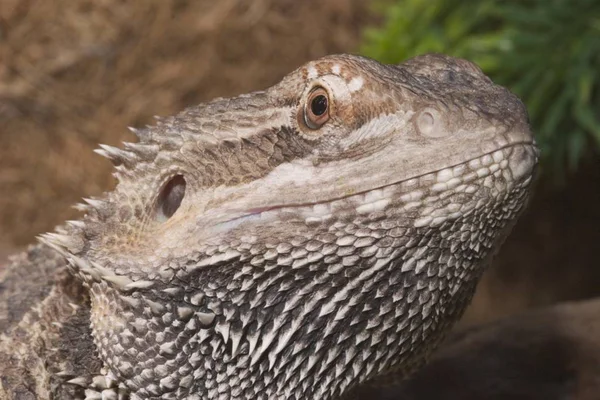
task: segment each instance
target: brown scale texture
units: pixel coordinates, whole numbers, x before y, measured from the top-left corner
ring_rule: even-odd
[[[139,2],[76,0],[35,1],[31,0],[1,0],[0,5],[0,225],[0,252],[8,253],[33,241],[34,235],[52,229],[54,225],[77,214],[69,207],[83,196],[97,195],[114,184],[110,163],[90,152],[100,143],[118,144],[122,140],[133,140],[133,136],[123,128],[128,125],[141,126],[151,122],[153,114],[170,115],[185,107],[217,96],[232,95],[268,86],[302,62],[328,53],[356,50],[360,30],[371,19],[365,11],[369,3],[361,0],[305,1],[281,0],[231,0],[217,1],[154,0]],[[569,175],[565,188],[540,187],[527,212],[507,242],[494,266],[484,278],[467,319],[470,323],[561,300],[587,297],[599,294],[600,280],[596,251],[600,235],[597,222],[600,218],[600,161],[597,157],[583,167],[581,173]],[[0,256],[0,268],[6,264]]]
[[[174,283],[159,282],[129,307],[105,282],[95,283],[92,289],[94,334],[101,355],[135,393],[143,398],[160,395],[170,398],[186,395],[189,389],[212,398],[227,398],[242,393],[248,398],[332,398],[347,387],[384,371],[396,364],[407,370],[415,368],[442,331],[459,316],[470,299],[480,274],[472,270],[490,257],[490,250],[497,246],[510,222],[522,206],[523,191],[515,187],[502,198],[489,197],[493,188],[507,190],[502,172],[475,181],[479,192],[469,203],[476,210],[455,221],[449,220],[437,228],[413,226],[412,222],[425,208],[434,213],[427,198],[411,213],[393,213],[403,205],[399,204],[385,212],[356,216],[351,207],[328,222],[307,226],[303,217],[292,217],[285,226],[265,226],[258,240],[248,239],[242,228],[231,233],[232,238],[213,248],[202,242],[193,247],[199,254],[218,255],[232,249],[240,253],[218,268],[179,268],[176,275],[185,282],[184,286],[204,293],[204,302],[191,309],[202,313],[202,317],[181,312],[180,306],[194,304],[185,297],[167,297],[163,289]],[[193,267],[193,256],[184,255],[178,264]],[[451,200],[463,193],[430,193]],[[95,319],[105,314],[117,322]],[[349,381],[337,381],[338,374],[346,375]],[[434,202],[440,209],[448,204]],[[409,352],[413,348],[420,348],[417,354]],[[461,285],[457,293],[451,289]]]
[[[78,376],[91,381],[91,377],[100,373],[101,362],[96,358],[89,325],[89,308],[84,306],[89,300],[81,285],[74,284],[74,278],[67,273],[63,259],[50,249],[38,245],[19,255],[4,271],[9,273],[12,278],[6,279],[0,273],[0,289],[3,295],[15,301],[3,303],[0,307],[0,329],[4,332],[9,330],[9,339],[0,341],[0,364],[3,368],[0,389],[0,399],[36,399],[36,383],[46,382],[50,389],[49,398],[63,399],[84,397],[83,389],[75,385],[63,385],[63,380]],[[40,286],[40,282],[50,282],[56,284],[52,287]],[[21,277],[19,285],[14,284],[13,279]],[[62,377],[50,375],[59,371],[63,373]],[[29,308],[37,304],[33,311]],[[20,357],[26,353],[27,357]]]

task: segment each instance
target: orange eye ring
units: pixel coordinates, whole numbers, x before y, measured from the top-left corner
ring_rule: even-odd
[[[326,123],[330,118],[329,110],[330,108],[330,104],[328,92],[323,87],[317,87],[311,91],[307,98],[304,108],[304,122],[308,128],[314,130],[318,129]]]

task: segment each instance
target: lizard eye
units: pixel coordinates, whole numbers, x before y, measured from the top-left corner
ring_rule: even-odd
[[[329,99],[327,91],[321,87],[317,87],[311,91],[306,101],[304,108],[304,121],[308,128],[315,130],[319,128],[328,121],[330,117],[329,112]]]
[[[182,175],[176,175],[165,184],[159,195],[157,203],[156,218],[158,221],[163,222],[173,216],[180,206],[185,194],[186,182]]]

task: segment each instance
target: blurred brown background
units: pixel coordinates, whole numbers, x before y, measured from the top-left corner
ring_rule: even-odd
[[[135,140],[125,127],[152,123],[152,116],[173,114],[185,107],[219,96],[229,96],[267,87],[304,62],[329,53],[357,51],[363,28],[381,22],[369,11],[370,2],[359,0],[219,0],[155,0],[140,2],[126,2],[114,0],[1,0],[0,9],[0,256],[34,241],[34,236],[77,214],[70,206],[84,196],[97,195],[114,184],[109,163],[91,152],[100,143],[117,145],[124,140]],[[486,320],[527,308],[563,300],[589,297],[600,293],[600,266],[595,251],[600,242],[600,160],[593,159],[568,178],[565,188],[541,183],[528,212],[521,220],[492,268],[488,271],[466,318],[467,323]]]

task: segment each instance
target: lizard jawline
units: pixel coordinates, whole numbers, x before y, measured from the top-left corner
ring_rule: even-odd
[[[445,171],[452,171],[461,166],[466,166],[472,173],[477,169],[469,165],[478,160],[485,165],[484,160],[491,159],[498,164],[503,160],[507,160],[504,168],[519,169],[529,172],[538,156],[535,144],[531,142],[517,142],[483,154],[462,163],[439,169],[430,172],[363,191],[316,202],[278,204],[237,211],[233,211],[234,216],[218,224],[219,228],[231,229],[242,223],[260,218],[268,212],[284,212],[288,210],[293,213],[305,209],[304,215],[308,220],[312,218],[317,220],[324,219],[332,212],[331,208],[334,203],[356,199],[355,206],[358,213],[383,210],[390,202],[392,195],[399,196],[403,195],[398,189],[404,183],[416,180],[426,175],[439,174]],[[515,148],[524,148],[528,157],[512,162],[510,160]],[[463,174],[455,177],[460,179],[470,171],[465,171]],[[436,181],[432,185],[443,182]],[[409,191],[417,189],[413,187]],[[497,157],[501,156],[502,160]]]

